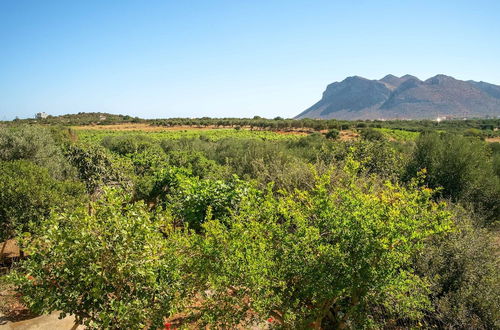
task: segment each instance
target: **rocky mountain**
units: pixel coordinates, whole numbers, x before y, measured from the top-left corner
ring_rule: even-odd
[[[468,81],[462,81],[446,75],[438,75],[423,81],[411,75],[399,77],[390,74],[379,80],[371,80],[357,76],[349,77],[340,82],[335,82],[327,86],[321,100],[300,114],[295,118],[348,119],[433,119],[437,117],[455,117],[453,118],[500,116],[500,86],[495,85],[484,82]]]

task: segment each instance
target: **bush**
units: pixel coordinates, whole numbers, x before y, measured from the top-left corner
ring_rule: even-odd
[[[205,179],[205,180],[177,176],[177,182],[171,183],[170,192],[165,196],[166,202],[165,206],[174,216],[178,220],[183,223],[188,224],[190,228],[200,231],[203,223],[208,220],[215,218],[223,222],[227,223],[226,218],[229,218],[232,213],[239,209],[241,203],[247,195],[256,194],[257,192],[250,184],[235,177],[231,180],[226,181]]]
[[[360,133],[363,139],[371,141],[381,141],[385,139],[383,133],[375,129],[371,128],[365,128],[360,131]]]
[[[128,135],[114,136],[108,136],[103,139],[102,145],[108,149],[121,155],[133,154],[134,153],[141,152],[148,148],[152,147],[153,143],[152,139],[144,135],[136,135],[126,134]]]
[[[74,171],[65,159],[59,147],[54,140],[50,130],[39,126],[30,126],[24,125],[17,127],[0,127],[0,160],[6,161],[19,160],[29,160],[40,166],[47,168],[53,177],[59,179],[66,179],[74,176]]]
[[[500,181],[493,171],[493,167],[489,149],[486,143],[475,138],[469,138],[447,134],[429,133],[420,135],[416,142],[416,148],[406,170],[406,179],[413,177],[420,169],[426,169],[427,174],[425,183],[433,188],[442,187],[440,196],[474,206],[474,210],[484,215],[488,222],[497,220],[500,215]]]
[[[35,231],[37,224],[49,215],[51,211],[69,209],[85,200],[84,191],[83,186],[77,183],[57,181],[50,176],[48,170],[27,161],[13,161],[9,162],[0,162],[0,225],[2,229],[0,232],[0,241],[13,237],[16,230],[23,231],[29,230],[30,223]]]
[[[427,189],[406,189],[388,184],[381,186],[367,179],[359,180],[348,174],[340,184],[331,186],[329,176],[322,178],[311,193],[300,191],[275,199],[269,194],[263,199],[258,198],[242,204],[242,208],[233,215],[229,226],[216,219],[203,223],[204,237],[200,237],[198,277],[206,280],[206,288],[214,293],[203,302],[202,315],[206,321],[221,327],[235,327],[243,322],[252,322],[273,317],[285,328],[332,328],[343,327],[358,328],[375,325],[374,315],[378,308],[383,308],[390,319],[404,319],[418,321],[422,316],[421,311],[428,307],[426,279],[417,276],[409,267],[413,255],[422,248],[423,243],[427,238],[448,228],[450,215],[443,207],[430,201],[431,192]],[[352,162],[348,165],[355,169],[357,165]]]
[[[433,308],[429,313],[427,318],[430,327],[438,327],[444,325],[448,328],[464,329],[468,328],[479,329],[493,329],[500,328],[500,290],[498,262],[498,248],[495,248],[495,235],[484,229],[476,228],[470,218],[470,214],[460,210],[454,218],[456,230],[441,239],[431,240],[425,249],[417,258],[416,267],[419,274],[426,276],[431,280],[431,297]]]
[[[190,170],[193,175],[202,178],[222,178],[230,176],[227,167],[220,165],[213,160],[209,159],[202,153],[194,150],[188,151],[172,151],[167,153],[168,165],[176,167],[181,167]]]
[[[93,329],[128,329],[161,328],[164,318],[169,316],[181,299],[184,292],[182,279],[184,275],[180,266],[181,258],[177,251],[185,241],[182,232],[178,232],[172,227],[169,219],[161,214],[150,214],[143,203],[123,205],[130,197],[122,198],[118,194],[108,191],[103,199],[92,204],[93,214],[88,214],[85,208],[58,215],[55,214],[41,225],[39,234],[22,242],[31,258],[22,261],[12,278],[18,286],[24,301],[34,312],[47,313],[54,311],[61,311],[63,316],[67,314],[75,315],[77,322]]]
[[[75,144],[69,146],[66,152],[66,156],[78,172],[78,177],[85,183],[88,193],[95,196],[98,194],[101,187],[107,185],[127,185],[126,173],[131,171],[130,164],[126,164],[122,161],[121,163],[115,159],[103,148],[99,146],[79,144]]]
[[[386,141],[362,141],[349,142],[345,144],[344,149],[345,155],[343,159],[351,157],[362,165],[363,170],[370,174],[377,174],[386,179],[397,181],[404,171],[405,166],[407,162],[407,155],[403,152],[396,150],[397,145]]]
[[[326,136],[327,139],[335,140],[338,139],[340,132],[336,129],[332,129],[328,131],[325,136]]]
[[[493,169],[496,175],[500,178],[500,143],[496,142],[495,143],[491,143],[489,144],[491,148],[493,155],[492,154],[493,160]]]

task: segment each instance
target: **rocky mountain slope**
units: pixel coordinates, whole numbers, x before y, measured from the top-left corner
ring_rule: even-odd
[[[482,82],[458,80],[452,77],[444,75],[437,75],[424,81],[410,75],[399,77],[388,75],[379,80],[371,80],[357,76],[349,77],[342,81],[328,85],[321,100],[300,114],[295,118],[348,119],[432,119],[443,116],[456,118],[471,117],[493,117],[500,116],[500,86]]]

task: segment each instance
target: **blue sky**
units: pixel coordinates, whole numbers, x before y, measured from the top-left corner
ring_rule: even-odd
[[[440,72],[461,79],[482,80],[500,85],[500,1],[493,0],[389,1],[271,1],[172,1],[82,0],[78,1],[0,0],[0,120],[31,117],[40,111],[56,114],[96,111],[127,114],[147,118],[190,117],[250,117],[256,115],[267,117],[293,117],[318,100],[327,84],[355,74],[377,80],[390,72],[396,75],[413,74],[424,80]]]

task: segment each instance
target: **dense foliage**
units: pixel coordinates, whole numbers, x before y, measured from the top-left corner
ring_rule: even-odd
[[[325,176],[319,179],[314,189],[309,192],[299,191],[274,198],[268,194],[263,201],[251,201],[233,215],[228,225],[215,218],[203,224],[205,234],[201,239],[199,275],[206,277],[207,288],[215,293],[205,301],[203,317],[210,321],[233,326],[249,318],[264,319],[270,315],[286,328],[302,328],[313,327],[358,328],[383,324],[373,317],[379,308],[384,308],[387,319],[417,320],[422,317],[422,311],[429,306],[426,280],[415,275],[409,267],[411,256],[417,252],[426,238],[449,228],[449,213],[440,205],[430,201],[430,189],[405,189],[389,184],[381,185],[366,178],[359,180],[347,173],[342,177],[335,177],[342,185],[330,183],[333,177]],[[229,287],[232,294],[226,294]]]
[[[440,187],[442,196],[450,198],[454,201],[459,201],[472,204],[475,210],[482,213],[486,221],[494,221],[500,218],[500,178],[494,172],[491,153],[487,145],[478,139],[447,134],[429,133],[419,137],[416,142],[416,149],[407,170],[407,175],[411,177],[415,172],[421,169],[426,169],[426,183],[430,186],[435,188]]]
[[[0,233],[0,241],[13,237],[16,230],[26,231],[30,223],[37,225],[44,219],[49,216],[50,212],[54,210],[62,210],[74,207],[85,200],[84,190],[82,185],[76,182],[66,181],[59,181],[51,177],[47,169],[38,166],[32,163],[25,161],[12,161],[6,162],[0,161],[0,225],[2,229]]]
[[[165,320],[178,326],[306,328],[417,328],[421,327],[499,329],[500,292],[498,287],[499,263],[497,227],[500,207],[500,144],[484,142],[483,136],[495,136],[496,120],[448,122],[353,122],[273,119],[199,119],[156,120],[155,125],[186,125],[186,130],[135,132],[96,130],[73,131],[59,127],[25,126],[18,123],[0,128],[0,203],[1,239],[16,237],[30,256],[18,263],[9,277],[16,283],[25,303],[38,313],[59,310],[92,328],[158,328]],[[224,129],[190,130],[187,126],[220,126]],[[299,134],[285,134],[271,130],[296,130]],[[122,116],[110,120],[133,121]]]
[[[21,160],[28,160],[40,166],[47,168],[52,176],[59,179],[67,178],[73,174],[62,154],[59,143],[63,143],[67,138],[64,131],[56,129],[52,131],[46,128],[35,126],[21,126],[19,127],[0,127],[0,160],[4,161]]]
[[[182,239],[177,239],[168,217],[159,213],[151,214],[142,203],[122,204],[127,200],[113,192],[108,192],[99,202],[91,204],[93,210],[89,215],[86,208],[79,208],[71,212],[53,216],[36,229],[40,234],[24,238],[30,247],[26,250],[31,256],[22,265],[15,280],[24,296],[27,304],[36,312],[50,312],[58,310],[65,314],[74,314],[79,322],[90,328],[141,329],[147,326],[157,328],[162,325],[163,317],[175,309],[174,303],[183,293],[181,264],[182,259],[178,258],[176,245],[182,244]],[[166,237],[161,233],[169,233]]]

